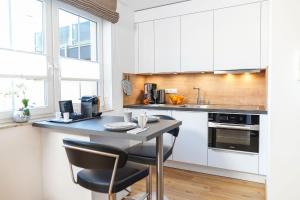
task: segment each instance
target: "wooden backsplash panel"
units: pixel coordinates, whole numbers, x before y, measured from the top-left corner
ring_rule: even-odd
[[[148,82],[153,83],[157,83],[159,89],[172,88],[177,88],[178,94],[185,96],[185,100],[184,103],[196,103],[197,95],[197,91],[192,89],[198,86],[201,90],[201,98],[208,100],[212,104],[241,105],[262,105],[266,106],[266,74],[263,70],[263,72],[251,74],[246,73],[234,75],[230,74],[222,75],[216,75],[211,73],[199,74],[183,74],[161,75],[131,75],[133,81],[135,93],[130,97],[124,97],[124,105],[140,103],[142,96],[138,96],[135,94],[140,94],[143,89],[143,84]],[[138,79],[137,83],[134,82]]]
[[[129,79],[132,84],[132,89],[133,87],[132,94],[133,95],[129,96],[123,95],[123,101],[124,105],[140,104],[142,102],[144,91],[144,84],[146,81],[146,76],[136,75],[130,74],[124,74],[123,77],[123,79],[128,78],[129,75]]]

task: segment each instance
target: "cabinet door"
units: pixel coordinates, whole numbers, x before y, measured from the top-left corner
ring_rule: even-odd
[[[205,12],[201,13],[186,15],[181,17],[181,71],[184,72],[209,71],[213,71],[213,12]]]
[[[260,125],[259,148],[259,174],[262,175],[267,175],[267,173],[268,165],[267,167],[268,161],[268,143],[270,140],[269,141],[268,126],[268,115],[260,115]]]
[[[269,60],[268,62],[269,56],[269,17],[269,2],[267,1],[265,1],[261,3],[262,8],[261,9],[261,48],[261,68],[267,68],[269,64]]]
[[[155,21],[155,72],[161,73],[164,72],[180,72],[180,17],[175,17],[171,18],[165,19]]]
[[[183,124],[180,127],[180,132],[176,142],[173,154],[173,160],[181,162],[194,164],[207,165],[207,160],[208,138],[208,113],[200,112],[175,111],[174,111],[173,110],[172,115],[176,120],[181,120]]]
[[[256,69],[260,68],[260,3],[254,3],[252,4],[222,9],[214,11],[214,70],[227,70],[250,69]]]
[[[154,23],[155,22],[151,21],[149,22],[138,23],[138,71],[140,73],[154,73]]]
[[[134,56],[135,62],[134,60],[135,64],[135,73],[139,73],[139,57],[138,59],[139,53],[139,46],[138,48],[139,42],[139,27],[138,29],[139,25],[137,24],[135,24],[134,27],[134,35],[135,33],[134,37],[135,35],[134,40]]]

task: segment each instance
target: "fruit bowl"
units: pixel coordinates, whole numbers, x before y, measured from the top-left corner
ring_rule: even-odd
[[[170,95],[169,98],[172,104],[175,105],[179,105],[183,103],[184,97],[185,96],[179,95]]]

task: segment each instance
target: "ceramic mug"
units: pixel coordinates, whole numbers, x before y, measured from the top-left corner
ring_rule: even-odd
[[[65,112],[64,114],[63,112],[63,118],[66,123],[68,121],[70,116],[69,112]]]
[[[61,119],[62,118],[61,113],[61,112],[57,112],[55,113],[56,119]]]
[[[138,124],[140,128],[144,129],[146,126],[148,119],[147,115],[146,114],[142,114],[138,116]]]
[[[132,112],[124,112],[124,121],[127,122],[131,122],[132,120]]]

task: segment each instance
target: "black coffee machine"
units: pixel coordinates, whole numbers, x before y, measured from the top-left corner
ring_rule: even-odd
[[[157,84],[153,83],[145,83],[144,86],[144,92],[145,98],[147,98],[150,104],[154,104],[156,103],[155,100],[156,99],[158,98],[157,93]]]
[[[85,117],[97,117],[98,113],[98,101],[99,101],[97,96],[84,96],[82,97],[81,98],[81,114]]]

